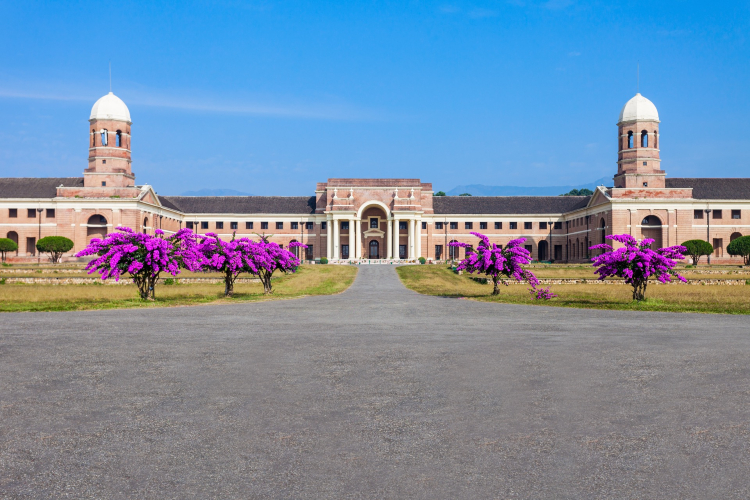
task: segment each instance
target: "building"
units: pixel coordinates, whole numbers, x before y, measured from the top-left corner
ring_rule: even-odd
[[[656,107],[639,93],[625,104],[618,119],[618,167],[611,187],[599,186],[591,197],[435,197],[431,185],[418,179],[352,179],[336,178],[317,184],[313,197],[197,197],[159,196],[150,185],[136,185],[131,158],[131,116],[126,104],[111,92],[94,103],[89,120],[89,159],[82,177],[44,178],[0,178],[0,235],[17,241],[20,250],[10,259],[20,261],[36,258],[37,238],[56,234],[72,239],[78,252],[93,238],[105,235],[121,224],[148,233],[160,228],[168,234],[187,226],[199,233],[214,232],[226,237],[265,234],[283,246],[297,240],[309,246],[302,257],[310,261],[325,256],[332,260],[371,259],[462,258],[464,250],[447,246],[452,241],[476,241],[470,232],[480,231],[499,244],[523,236],[535,259],[582,263],[591,256],[589,246],[605,241],[605,235],[628,233],[638,238],[653,237],[658,246],[675,245],[689,239],[706,239],[714,245],[713,263],[742,262],[725,254],[728,242],[750,231],[750,178],[669,178],[661,167],[659,117]]]

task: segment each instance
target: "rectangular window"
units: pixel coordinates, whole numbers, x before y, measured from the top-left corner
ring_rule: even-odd
[[[224,229],[224,223],[222,222],[218,222],[218,220],[215,224],[215,229]]]
[[[547,222],[540,222],[539,225],[539,229],[542,230],[546,230],[548,229],[548,225]]]
[[[246,230],[247,229],[253,229],[254,223],[249,221],[245,223]]]
[[[694,219],[703,219],[703,215],[704,213],[702,209],[697,209],[695,210],[694,211]]]
[[[553,228],[556,230],[561,230],[562,228],[562,223],[561,221],[559,222],[554,222],[554,224]]]
[[[427,229],[427,222],[422,222],[422,229],[425,230]]]
[[[731,218],[734,219],[741,219],[741,211],[739,210],[732,210],[731,213]]]
[[[532,245],[525,245],[524,248],[531,253],[532,251]]]
[[[443,245],[435,245],[435,259],[437,260],[441,260],[442,258],[443,249]]]
[[[279,230],[283,230],[283,222],[276,222],[276,229]]]
[[[532,228],[532,222],[524,222],[524,229],[527,230],[531,230]]]
[[[713,210],[713,219],[722,219],[722,210]]]
[[[473,229],[473,223],[471,222],[465,222],[465,228],[466,230],[470,230]]]
[[[106,181],[102,181],[101,183],[102,187],[106,187]]]
[[[298,222],[291,222],[291,229],[294,230],[298,230],[299,228]]]
[[[443,222],[435,222],[435,229],[438,230],[442,230],[444,229],[443,224]]]
[[[399,221],[399,230],[404,230],[408,229],[407,222],[405,221]]]
[[[17,218],[17,209],[9,209],[9,218]]]
[[[307,248],[305,248],[305,259],[308,260],[314,260],[313,244],[306,244]]]
[[[201,229],[208,229],[208,225],[209,225],[208,221],[202,221],[201,224]]]
[[[456,222],[450,222],[450,229],[453,230],[457,230],[458,228],[458,223]]]
[[[50,208],[46,209],[46,218],[55,218],[55,209],[48,209]]]
[[[263,230],[267,230],[268,228],[268,222],[261,222],[261,229]]]
[[[497,231],[498,230],[502,229],[502,222],[496,222],[494,223],[494,227]]]
[[[32,209],[34,208],[30,209],[27,209],[27,217],[30,218],[36,218],[36,209]]]
[[[480,222],[480,230],[486,230],[488,226],[487,227],[487,222]]]
[[[344,259],[348,259],[349,257],[349,245],[347,244],[343,244],[345,245],[341,245],[341,258]]]
[[[369,227],[372,228],[378,229],[379,227],[379,220],[377,217],[373,217],[369,219],[370,225]]]
[[[314,228],[314,222],[306,222],[305,225],[305,229],[308,230],[313,230]]]
[[[194,229],[194,225],[193,222],[189,221],[187,222],[186,223],[186,228],[191,229],[191,230]]]
[[[516,230],[517,228],[517,222],[510,222],[509,228],[512,230]]]
[[[399,258],[403,260],[407,258],[407,245],[399,245]]]
[[[328,222],[324,221],[322,222],[321,223],[321,230],[326,230],[327,228],[327,223]]]
[[[238,228],[238,222],[230,222],[230,229],[233,230],[237,230]]]
[[[342,221],[340,227],[341,230],[349,230],[349,222],[347,221]]]

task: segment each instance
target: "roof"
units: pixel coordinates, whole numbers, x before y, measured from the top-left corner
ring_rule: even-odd
[[[90,116],[90,120],[98,119],[107,120],[119,120],[129,122],[131,121],[129,110],[122,100],[111,92],[108,93],[108,94],[102,97],[93,105]]]
[[[457,215],[464,214],[555,214],[568,212],[586,207],[591,196],[519,196],[497,197],[453,196],[438,196],[433,198],[433,206],[435,214]]]
[[[82,177],[71,177],[67,178],[0,178],[0,198],[53,198],[57,196],[57,192],[56,188],[61,185],[68,187],[83,187],[84,182]]]
[[[212,196],[204,197],[198,196],[194,197],[178,196],[160,196],[160,200],[164,205],[181,211],[185,213],[193,213],[210,214],[214,213],[231,214],[314,214],[316,205],[315,197],[244,196]]]
[[[624,122],[648,120],[659,121],[659,117],[657,109],[653,103],[638,92],[634,97],[629,100],[622,109],[619,116],[618,123]]]
[[[666,188],[692,188],[693,198],[698,199],[731,200],[750,200],[750,178],[666,178]]]

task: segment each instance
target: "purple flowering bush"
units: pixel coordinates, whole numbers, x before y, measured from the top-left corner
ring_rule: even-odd
[[[201,256],[198,250],[195,236],[190,229],[183,229],[165,239],[163,231],[157,229],[154,235],[139,233],[130,228],[121,226],[116,228],[119,232],[110,233],[103,239],[93,238],[87,247],[76,255],[76,257],[97,256],[86,265],[89,275],[97,271],[103,280],[114,278],[117,282],[123,274],[129,274],[138,288],[141,299],[155,300],[155,285],[161,272],[165,272],[173,276],[179,275],[180,267],[198,271],[201,266]]]
[[[490,242],[487,236],[477,232],[471,232],[481,240],[476,249],[467,243],[455,242],[448,243],[451,246],[468,248],[466,258],[457,266],[457,270],[465,270],[471,274],[476,273],[485,275],[492,279],[493,285],[492,295],[499,295],[498,283],[508,286],[508,280],[527,281],[535,291],[539,281],[532,272],[524,269],[523,266],[531,263],[532,259],[530,252],[521,245],[525,242],[525,238],[511,240],[505,247]],[[534,298],[545,299],[552,298],[543,294],[538,294]]]
[[[684,259],[686,250],[684,246],[675,246],[653,250],[651,246],[653,239],[636,240],[633,236],[627,234],[606,236],[607,238],[625,245],[616,249],[607,243],[591,246],[591,250],[600,249],[606,252],[593,258],[593,266],[599,268],[594,272],[599,275],[599,281],[609,277],[616,277],[623,278],[625,282],[633,286],[633,300],[639,301],[644,300],[649,277],[654,278],[663,283],[670,282],[673,276],[684,282],[688,281],[675,271],[676,260]]]
[[[258,242],[250,241],[249,252],[248,258],[243,258],[248,268],[250,273],[257,275],[264,287],[264,294],[272,294],[272,289],[271,279],[274,272],[278,270],[286,273],[295,272],[300,264],[299,259],[291,252],[282,248],[276,243],[267,241],[267,237],[261,236]],[[290,248],[298,247],[307,248],[307,246],[297,242],[293,242],[289,244]]]

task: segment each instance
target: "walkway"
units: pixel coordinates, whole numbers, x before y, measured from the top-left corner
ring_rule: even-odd
[[[342,295],[242,305],[67,313],[7,314],[0,316],[0,497],[155,498],[351,498],[624,498],[750,498],[750,367],[750,331],[747,317],[598,311],[503,305],[421,296],[404,289],[391,266],[361,266],[355,284]]]

